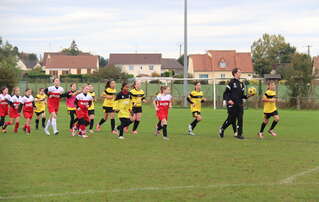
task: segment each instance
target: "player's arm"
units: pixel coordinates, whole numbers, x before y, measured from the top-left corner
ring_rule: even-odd
[[[230,81],[228,85],[227,85],[223,95],[224,100],[226,100],[227,104],[233,105],[234,103],[231,99],[231,91],[232,81]]]
[[[153,104],[155,111],[158,111],[157,102],[157,95],[153,101]]]
[[[143,96],[141,99],[143,103],[147,103],[147,101],[144,93]]]
[[[273,96],[271,96],[266,93],[265,93],[262,99],[263,102],[276,102],[276,98]]]
[[[109,99],[113,99],[114,97],[114,93],[111,93],[106,90],[105,89],[103,97]]]
[[[45,87],[44,92],[47,96],[49,96],[49,92],[48,88],[46,88]]]
[[[120,94],[122,93],[118,93],[114,101],[114,106],[113,107],[114,111],[118,113],[119,112],[120,102],[121,95]]]

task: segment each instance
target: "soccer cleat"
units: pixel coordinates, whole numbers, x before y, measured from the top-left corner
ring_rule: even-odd
[[[234,136],[237,136],[239,134],[236,132],[235,131]]]
[[[113,134],[118,136],[119,134],[117,129],[116,128],[112,131],[112,135]]]
[[[261,139],[263,139],[264,138],[263,133],[260,132],[256,135]]]
[[[93,134],[94,132],[95,131],[91,129],[90,131],[89,129],[89,133]]]
[[[101,127],[98,123],[96,126],[96,131],[101,131]]]
[[[277,135],[273,130],[269,130],[268,133],[273,136],[277,136]]]
[[[168,141],[170,139],[168,137],[164,137],[163,135],[163,139]]]
[[[134,135],[137,135],[138,133],[138,131],[132,131],[133,136]]]
[[[29,136],[30,136],[30,133],[27,132],[26,135]]]
[[[82,138],[88,138],[88,136],[84,134],[85,135],[81,135]]]
[[[55,134],[53,135],[57,136],[59,133],[59,131],[57,131],[53,133]]]
[[[121,140],[126,138],[123,136],[119,136],[118,139],[122,139]]]
[[[238,135],[234,137],[241,140],[243,140],[245,139],[245,137],[241,135]]]
[[[46,129],[44,129],[45,134],[48,136],[50,136],[50,132]],[[23,130],[24,130],[24,129],[23,128]]]
[[[219,130],[219,136],[220,138],[224,138],[224,131],[221,127]]]
[[[4,133],[7,133],[7,130],[6,129],[2,129],[3,134]]]

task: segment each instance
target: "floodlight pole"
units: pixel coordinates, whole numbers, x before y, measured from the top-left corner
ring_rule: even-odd
[[[188,78],[188,63],[187,43],[187,0],[184,0],[184,74],[184,78]],[[188,87],[188,81],[184,79],[183,86],[184,96],[184,100],[183,105],[184,103],[184,107],[187,107],[187,103]]]

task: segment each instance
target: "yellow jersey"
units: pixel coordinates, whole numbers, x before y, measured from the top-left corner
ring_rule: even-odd
[[[124,94],[123,92],[119,92],[116,97],[115,102],[113,109],[118,112],[118,117],[121,118],[129,118],[131,117],[132,101],[131,103],[130,93]]]
[[[112,107],[114,106],[114,102],[116,95],[116,89],[109,88],[105,89],[105,90],[103,94],[105,95],[112,96],[112,98],[105,98],[103,103],[103,107]]]
[[[35,108],[36,106],[35,112],[39,113],[40,112],[45,111],[45,101],[47,97],[45,94],[41,95],[42,94],[37,94],[35,98],[38,100],[36,101],[35,102]]]
[[[94,110],[95,108],[95,100],[96,94],[93,90],[93,92],[88,92],[88,96],[89,94],[93,99],[92,98],[92,103],[90,107],[89,106],[88,110]]]
[[[264,113],[271,113],[277,110],[276,103],[277,102],[264,102]],[[271,90],[267,90],[264,95],[264,98],[267,99],[271,99],[276,97],[276,91]]]
[[[130,92],[130,94],[133,108],[134,107],[140,107],[142,106],[142,102],[145,98],[145,95],[143,90],[142,89],[138,90],[136,89],[132,89]]]
[[[197,112],[195,111],[199,112],[201,111],[201,107],[203,100],[203,93],[202,91],[198,91],[192,90],[187,99],[190,104],[190,108],[191,112]]]

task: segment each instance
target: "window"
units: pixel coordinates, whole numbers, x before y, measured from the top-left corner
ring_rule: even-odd
[[[77,69],[77,74],[81,74],[81,69]]]
[[[62,71],[62,75],[66,75],[70,73],[68,72],[70,71],[64,70]]]
[[[219,63],[219,67],[221,68],[225,68],[227,65],[227,64],[224,59],[221,59]]]
[[[152,65],[150,65],[149,68],[150,71],[153,71],[154,70],[154,66]]]
[[[143,66],[141,66],[140,69],[143,70]]]
[[[50,75],[52,75],[54,77],[58,77],[58,71],[50,71],[50,73],[49,71]]]
[[[134,70],[134,66],[129,66],[129,70],[132,71]]]
[[[200,74],[199,77],[202,78],[208,78],[208,74]]]
[[[225,74],[221,74],[220,77],[221,78],[225,78]]]

